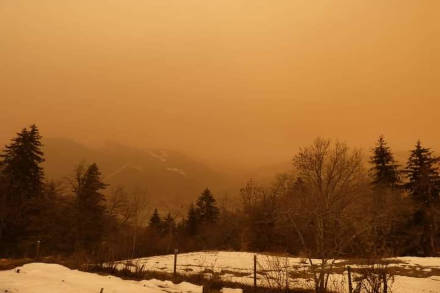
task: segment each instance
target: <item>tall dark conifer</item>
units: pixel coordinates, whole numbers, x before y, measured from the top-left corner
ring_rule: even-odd
[[[161,229],[162,221],[158,212],[157,208],[155,208],[153,213],[150,219],[149,224],[149,228],[150,228],[158,232]]]
[[[22,203],[24,200],[40,196],[42,192],[44,175],[41,163],[44,162],[41,139],[37,125],[33,125],[28,129],[24,128],[21,132],[17,133],[17,137],[13,139],[11,143],[5,146],[4,152],[0,156],[2,159],[1,163],[2,167],[2,173],[7,183],[8,196],[11,201],[18,204]]]
[[[85,168],[82,166],[78,167],[76,174],[73,190],[76,196],[76,206],[77,224],[76,249],[92,248],[101,240],[104,233],[105,209],[104,203],[105,199],[102,190],[106,188],[106,184],[102,182],[101,175],[97,165],[95,163]]]
[[[383,136],[380,136],[374,149],[373,148],[373,153],[370,159],[370,163],[373,165],[370,171],[372,175],[373,179],[373,184],[378,187],[389,187],[393,188],[397,186],[400,182],[400,178],[397,164],[392,153],[385,140]]]
[[[0,254],[6,255],[4,254],[6,253],[2,253],[3,249],[4,249],[1,244],[1,243],[5,243],[4,242],[3,238],[6,226],[8,223],[8,217],[10,210],[8,206],[7,197],[6,192],[7,192],[5,179],[1,171],[2,171],[2,167],[0,165]]]
[[[372,150],[372,154],[370,158],[370,162],[372,166],[370,169],[370,174],[372,178],[372,184],[374,188],[372,191],[372,196],[370,204],[372,209],[370,223],[371,223],[370,232],[374,240],[369,248],[375,256],[381,256],[387,254],[392,240],[395,235],[393,233],[397,228],[396,224],[397,220],[400,215],[396,208],[402,202],[401,189],[396,187],[401,187],[400,173],[396,162],[392,153],[383,136],[380,136],[375,147]]]
[[[198,227],[199,223],[199,219],[198,214],[193,204],[192,202],[189,208],[186,223],[186,229],[188,234],[191,235],[195,235],[197,232]]]
[[[35,226],[32,222],[36,219],[41,211],[39,207],[40,199],[43,193],[44,185],[43,181],[44,177],[43,169],[40,164],[44,162],[41,139],[37,125],[31,125],[28,130],[26,127],[13,138],[10,144],[6,145],[0,156],[1,183],[2,187],[1,203],[5,208],[0,209],[0,249],[9,249],[9,252],[20,255],[30,248],[32,240],[38,232]]]
[[[407,174],[408,182],[405,186],[413,199],[427,206],[434,202],[438,201],[440,189],[440,180],[439,169],[437,165],[439,161],[439,157],[435,157],[430,149],[422,147],[420,141],[418,141],[413,151],[412,149],[405,172]]]
[[[216,205],[216,201],[209,189],[205,189],[198,199],[197,202],[197,212],[201,223],[215,223],[217,220],[219,214],[219,210],[217,206]]]
[[[438,223],[436,207],[439,205],[440,181],[439,169],[438,167],[439,157],[434,156],[432,151],[428,148],[423,148],[419,140],[409,158],[405,172],[407,176],[408,181],[405,185],[412,199],[416,202],[418,207],[414,219],[416,225],[423,227],[423,230],[420,241],[420,245],[423,249],[424,255],[432,255],[436,252],[437,242],[436,235],[438,232]]]
[[[168,213],[163,222],[163,233],[165,234],[174,233],[176,228],[176,224],[174,218],[170,215],[172,214]]]

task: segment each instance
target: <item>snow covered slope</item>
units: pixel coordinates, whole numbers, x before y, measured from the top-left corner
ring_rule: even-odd
[[[221,251],[219,252],[203,252],[187,253],[178,255],[177,264],[177,269],[179,273],[190,274],[204,273],[210,271],[218,273],[223,280],[233,282],[241,283],[249,285],[253,283],[253,253],[243,252],[229,252]],[[393,292],[402,293],[440,293],[440,258],[403,257],[399,258],[388,259],[392,262],[390,265],[401,269],[401,275],[395,276],[395,280],[392,286]],[[139,265],[143,265],[148,270],[172,273],[173,268],[174,255],[166,255],[131,260],[127,261],[134,266]],[[276,264],[270,256],[258,254],[258,258],[257,273],[258,283],[264,286],[267,281],[267,276]],[[290,269],[300,273],[308,270],[309,266],[308,262],[301,258],[288,257],[287,259],[283,257],[279,259],[280,265],[284,266],[286,261]],[[298,277],[289,279],[290,286],[300,288],[312,288],[313,284],[305,278]],[[336,274],[331,277],[339,285],[345,286],[344,281],[348,278],[344,274]],[[338,260],[336,265],[341,273],[347,264],[345,260]],[[349,263],[353,267],[361,267],[355,263]],[[120,268],[125,266],[122,262]]]
[[[60,265],[52,264],[32,263],[6,271],[0,271],[0,292],[17,293],[99,293],[102,287],[104,293],[136,293],[140,292],[157,293],[169,292],[167,293],[195,293],[202,292],[202,287],[184,282],[176,285],[169,281],[149,280],[138,281],[124,280],[117,277],[101,275],[72,270]],[[218,272],[223,280],[251,284],[252,280],[253,254],[244,252],[198,252],[178,255],[178,268],[179,273],[197,273],[211,271]],[[429,274],[424,277],[397,275],[392,288],[394,293],[440,293],[440,276],[438,268],[440,267],[440,258],[412,258],[396,258],[394,266],[413,269],[418,276],[423,272]],[[173,272],[173,255],[166,255],[128,261],[132,264],[145,264],[146,269],[165,272]],[[288,265],[299,270],[307,268],[307,264],[300,258],[288,258]],[[309,288],[312,284],[306,279],[298,277],[290,279],[291,286]],[[258,274],[259,284],[264,284],[265,277],[262,272],[262,264],[267,256],[263,255],[258,255],[260,273]],[[346,279],[346,275],[337,274],[332,277],[337,281]],[[345,288],[341,292],[346,292]]]
[[[178,284],[174,284],[169,281],[150,280],[146,281],[137,281],[123,280],[119,278],[111,276],[103,276],[69,269],[63,266],[54,264],[36,263],[31,263],[15,269],[6,271],[0,271],[0,292],[17,293],[99,293],[102,287],[104,293],[161,293],[165,292],[172,293],[182,292],[189,293],[202,293],[202,287],[185,282]]]

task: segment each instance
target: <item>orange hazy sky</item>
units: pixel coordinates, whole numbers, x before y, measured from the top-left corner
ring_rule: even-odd
[[[429,146],[440,148],[440,0],[302,0],[99,0],[0,0],[0,141],[5,141],[21,128],[31,123],[38,123],[44,136],[65,137],[93,145],[114,141],[139,147],[157,147],[181,150],[202,159],[247,164],[289,159],[299,146],[307,144],[316,136],[336,137],[356,146],[370,146],[379,134],[385,134],[394,149],[407,150],[419,138]]]

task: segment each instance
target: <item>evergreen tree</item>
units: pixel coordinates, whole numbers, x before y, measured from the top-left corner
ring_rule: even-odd
[[[176,229],[176,224],[174,218],[172,217],[170,213],[169,212],[163,222],[163,233],[165,234],[174,233],[175,229]]]
[[[2,167],[2,172],[7,182],[7,192],[9,199],[17,204],[21,204],[24,200],[40,196],[42,192],[44,175],[41,165],[44,161],[40,134],[36,125],[32,125],[29,130],[24,128],[21,132],[17,133],[17,137],[12,140],[11,144],[5,146],[4,152],[0,156],[2,159],[1,163]]]
[[[199,223],[199,219],[198,214],[193,204],[192,202],[188,211],[187,219],[186,224],[186,228],[189,235],[195,235],[197,232],[198,227]]]
[[[150,219],[149,224],[149,226],[150,228],[156,230],[154,231],[158,231],[160,230],[162,225],[162,221],[158,212],[157,208],[155,208],[153,214]]]
[[[14,137],[10,144],[5,146],[3,152],[0,156],[1,160],[0,163],[2,188],[1,203],[7,209],[2,209],[0,217],[0,228],[1,240],[3,248],[12,247],[10,251],[15,253],[26,250],[29,247],[31,239],[38,231],[33,231],[31,221],[36,218],[40,212],[37,205],[43,193],[43,183],[44,175],[41,163],[44,161],[42,149],[41,138],[37,126],[33,125],[29,129],[25,128]]]
[[[406,186],[412,198],[417,201],[427,206],[434,202],[438,201],[440,189],[440,181],[439,170],[436,164],[439,162],[439,158],[434,156],[432,152],[429,148],[422,148],[420,141],[418,141],[414,150],[412,150],[407,165],[405,172],[409,181]]]
[[[76,233],[77,239],[76,244],[77,248],[91,248],[100,241],[101,241],[104,234],[105,208],[104,203],[105,199],[102,190],[106,188],[107,185],[102,182],[101,175],[97,165],[94,163],[86,168],[79,166],[77,170],[73,190],[76,196],[76,208],[77,222],[78,224]]]
[[[5,255],[4,250],[5,249],[2,244],[5,244],[4,238],[4,234],[6,226],[8,222],[9,221],[7,221],[10,210],[7,204],[6,190],[6,184],[5,179],[1,172],[1,165],[0,167],[0,254]]]
[[[436,249],[436,240],[435,236],[438,231],[435,207],[439,204],[440,182],[440,178],[438,166],[439,158],[434,156],[430,149],[422,147],[420,141],[418,141],[414,150],[412,150],[407,165],[406,172],[408,181],[405,185],[412,199],[418,204],[418,208],[414,218],[415,224],[423,227],[423,232],[420,241],[425,255],[432,255]]]
[[[216,201],[209,189],[205,189],[198,199],[197,202],[197,212],[201,223],[215,223],[217,220],[219,214],[219,210],[217,206],[216,205]]]
[[[397,165],[393,155],[385,140],[383,136],[380,136],[376,146],[373,150],[373,154],[370,159],[370,163],[374,166],[370,170],[372,174],[373,178],[373,184],[378,187],[389,187],[394,188],[399,184],[400,180],[398,169],[398,165]]]

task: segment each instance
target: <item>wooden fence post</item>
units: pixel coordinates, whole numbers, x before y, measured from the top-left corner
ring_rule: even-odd
[[[36,245],[36,259],[39,259],[40,251],[40,240],[37,240]]]
[[[353,291],[352,283],[351,274],[351,270],[350,266],[347,266],[348,275],[348,279],[349,293],[352,293]]]
[[[257,288],[257,256],[258,255],[254,254],[254,276],[253,274],[254,280],[254,292],[256,292]]]
[[[177,268],[177,261],[178,249],[175,249],[174,252],[174,266],[173,273],[173,277],[176,278]]]
[[[285,265],[286,271],[286,293],[290,292],[289,291],[289,262],[287,257],[286,256],[286,261]]]

